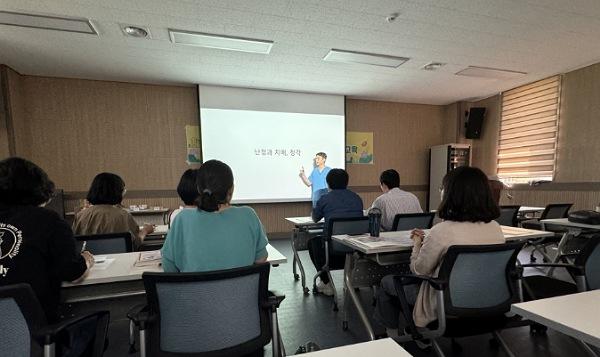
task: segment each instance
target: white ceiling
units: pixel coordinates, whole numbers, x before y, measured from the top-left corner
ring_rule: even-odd
[[[63,1],[53,0],[1,0],[0,10],[19,11],[90,18],[101,36],[89,35],[0,25],[0,61],[25,74],[151,83],[188,84],[196,83],[339,94],[361,98],[431,104],[446,104],[461,100],[486,97],[516,86],[600,61],[600,0],[380,0],[205,0],[100,0]],[[174,45],[169,41],[168,28],[271,40],[275,42],[270,55],[263,55]],[[364,65],[323,62],[323,58],[331,48],[409,57],[408,62],[396,69]],[[457,76],[453,74],[470,65],[499,68],[527,72],[528,76],[515,80],[501,80]],[[120,30],[119,23],[147,26],[153,39],[144,40],[125,37]],[[424,71],[419,68],[431,61],[446,62],[446,66],[435,72]],[[387,23],[384,18],[395,11],[400,14],[395,22]]]

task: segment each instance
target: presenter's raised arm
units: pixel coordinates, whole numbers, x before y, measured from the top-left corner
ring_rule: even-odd
[[[307,178],[305,174],[304,167],[302,166],[300,171],[299,176],[305,185],[309,187],[312,185],[311,181]]]

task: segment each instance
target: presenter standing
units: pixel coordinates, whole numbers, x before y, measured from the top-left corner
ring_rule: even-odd
[[[312,189],[312,206],[315,207],[317,202],[321,196],[327,192],[327,188],[326,177],[331,168],[324,165],[328,156],[323,152],[319,152],[315,155],[314,162],[316,167],[315,167],[308,178],[305,174],[304,167],[301,168],[299,175],[304,184]]]

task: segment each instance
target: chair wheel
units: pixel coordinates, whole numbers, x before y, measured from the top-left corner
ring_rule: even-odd
[[[318,295],[319,293],[318,289],[317,289],[316,285],[313,285],[313,290],[312,288],[313,295]]]
[[[300,278],[299,274],[294,274],[294,280],[298,281]]]
[[[342,329],[345,331],[348,330],[348,323],[347,321],[343,321],[342,325]]]
[[[531,325],[530,326],[530,334],[545,334],[547,330],[547,327],[543,325],[535,323]]]
[[[544,263],[548,263],[550,261],[548,259],[544,257],[543,260]]]
[[[336,311],[340,311],[339,310],[337,303],[335,303],[333,309],[333,311],[338,312]]]
[[[489,344],[492,349],[498,349],[500,346],[499,342],[496,338],[492,338],[489,340]]]
[[[136,353],[137,351],[135,347],[135,345],[130,345],[129,348],[128,353],[131,354]]]
[[[303,288],[304,295],[308,295],[310,290],[306,287]]]

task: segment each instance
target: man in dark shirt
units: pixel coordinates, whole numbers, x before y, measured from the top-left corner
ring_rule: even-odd
[[[324,227],[323,235],[326,237],[329,218],[342,218],[359,217],[363,216],[363,203],[361,198],[355,193],[347,189],[349,177],[346,171],[342,169],[332,169],[327,175],[326,180],[329,188],[329,192],[320,198],[312,212],[312,217],[315,223],[324,218]],[[318,236],[309,241],[309,253],[317,271],[320,271],[326,262],[325,248],[323,236]],[[333,295],[333,286],[331,285],[327,274],[323,273],[320,276],[321,281],[317,285],[317,290],[322,293],[329,296]],[[329,266],[333,268],[339,268],[343,267],[345,259],[345,255],[332,254],[330,250],[330,255]]]
[[[93,257],[89,252],[77,253],[72,231],[68,224],[54,212],[39,206],[47,202],[51,196],[54,186],[43,170],[31,162],[18,158],[11,158],[0,161],[0,286],[18,283],[26,283],[30,284],[45,312],[49,321],[54,323],[58,318],[56,312],[59,302],[61,281],[73,281],[83,277],[90,266],[94,265]]]

